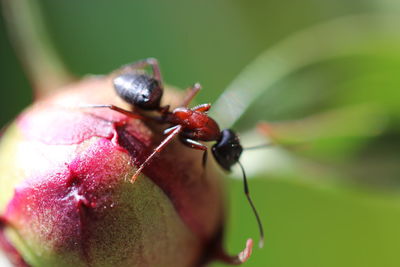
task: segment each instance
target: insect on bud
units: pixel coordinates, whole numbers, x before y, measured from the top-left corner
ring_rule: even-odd
[[[246,249],[237,257],[226,256],[221,248],[224,217],[222,184],[213,171],[212,163],[204,169],[201,163],[202,153],[184,146],[178,139],[172,142],[147,165],[143,169],[134,184],[130,182],[138,167],[164,138],[163,133],[164,125],[139,118],[133,118],[110,109],[81,108],[80,106],[96,104],[115,104],[130,111],[129,105],[116,97],[111,77],[90,77],[64,88],[62,92],[34,104],[21,114],[5,131],[0,144],[0,246],[16,266],[198,266],[216,258],[236,265],[250,257],[252,242],[248,241]],[[163,99],[164,103],[171,93],[166,90]]]

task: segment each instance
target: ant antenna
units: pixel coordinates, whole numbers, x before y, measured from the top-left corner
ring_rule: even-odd
[[[264,233],[262,223],[258,213],[250,197],[249,189],[247,181],[247,179],[244,168],[240,161],[238,161],[238,163],[242,171],[243,177],[244,188],[244,192],[252,209],[257,221],[259,229],[260,235],[259,247],[262,248],[264,245]]]
[[[250,147],[244,148],[242,149],[245,150],[254,150],[262,148],[269,147],[273,145],[272,143],[265,143],[267,144],[263,144]]]

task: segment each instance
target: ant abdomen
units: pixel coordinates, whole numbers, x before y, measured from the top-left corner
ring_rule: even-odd
[[[158,80],[146,74],[142,73],[126,73],[118,76],[113,80],[114,87],[118,95],[127,102],[133,106],[135,106],[145,110],[155,110],[159,108],[161,99],[163,93],[163,89],[160,84]]]

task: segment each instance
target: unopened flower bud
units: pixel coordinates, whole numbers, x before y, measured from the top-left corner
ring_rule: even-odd
[[[138,166],[163,139],[163,124],[132,118],[109,109],[93,109],[80,107],[89,104],[114,104],[129,109],[127,105],[115,95],[110,77],[99,77],[90,77],[64,88],[62,92],[34,104],[25,111],[8,127],[3,136],[0,145],[0,245],[16,266],[197,266],[215,258],[224,259],[233,263],[239,263],[247,259],[251,250],[251,242],[240,258],[230,259],[222,253],[221,243],[224,218],[222,184],[215,174],[211,163],[204,169],[201,163],[202,153],[184,146],[178,139],[167,146],[143,171],[133,185],[130,180]]]

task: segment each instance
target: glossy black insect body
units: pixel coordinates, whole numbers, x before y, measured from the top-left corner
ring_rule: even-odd
[[[163,94],[163,89],[160,84],[158,80],[145,73],[124,73],[113,80],[114,87],[118,95],[127,102],[134,106],[138,107],[145,110],[154,110],[161,106],[160,105],[161,98]]]
[[[214,157],[220,166],[226,170],[230,172],[232,166],[238,163],[240,157],[243,150],[238,137],[232,130],[228,129],[223,129],[221,133],[220,139],[212,147],[212,152]]]

